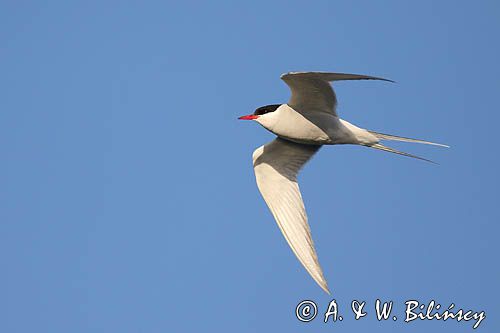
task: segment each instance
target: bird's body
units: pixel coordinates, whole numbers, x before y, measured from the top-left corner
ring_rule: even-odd
[[[280,137],[296,143],[322,145],[347,144],[355,144],[368,145],[380,142],[375,135],[346,121],[331,113],[321,112],[315,112],[305,115],[286,104],[282,104],[276,110],[265,117],[260,117],[255,120],[257,122],[270,131]]]
[[[424,160],[425,159],[381,145],[380,140],[391,140],[422,143],[443,146],[432,142],[379,133],[360,128],[338,117],[336,110],[337,101],[335,93],[330,84],[331,81],[348,80],[390,80],[369,76],[353,74],[314,72],[296,72],[285,74],[281,76],[291,89],[292,95],[288,103],[268,105],[258,108],[254,114],[240,117],[239,119],[254,120],[277,136],[275,140],[256,149],[253,154],[253,164],[258,187],[286,240],[299,260],[314,279],[327,293],[329,290],[315,251],[305,210],[297,180],[297,176],[300,170],[322,145],[353,144],[366,146]]]

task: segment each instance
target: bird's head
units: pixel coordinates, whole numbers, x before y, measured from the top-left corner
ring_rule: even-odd
[[[273,105],[268,105],[260,107],[255,110],[253,114],[242,116],[237,119],[243,120],[254,120],[266,128],[270,129],[276,121],[276,115],[274,112],[283,104],[271,104]]]

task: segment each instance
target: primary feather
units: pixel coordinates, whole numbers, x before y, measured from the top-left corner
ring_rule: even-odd
[[[300,170],[320,148],[320,146],[298,144],[278,138],[271,142],[258,148],[253,155],[254,170],[258,187],[286,240],[299,260],[316,282],[320,285],[322,289],[329,293],[328,287],[318,260],[307,219],[306,213],[297,181],[297,176]]]

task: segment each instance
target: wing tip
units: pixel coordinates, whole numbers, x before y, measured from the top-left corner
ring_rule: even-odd
[[[331,295],[331,292],[329,288],[326,284],[326,282],[324,286],[320,286],[322,285],[319,286],[329,295]]]
[[[331,292],[328,286],[328,285],[327,281],[322,272],[321,267],[318,261],[317,266],[318,270],[319,268],[319,272],[314,273],[311,271],[306,267],[306,269],[310,275],[318,285],[324,291],[331,296]]]
[[[326,74],[346,75],[350,75],[359,76],[358,80],[377,80],[389,82],[393,83],[397,83],[396,81],[389,79],[380,77],[364,75],[360,74],[356,74],[338,73],[334,72],[314,71],[292,71],[290,72],[284,73],[280,75],[280,79],[284,80],[288,78],[289,76],[306,74],[304,75]]]

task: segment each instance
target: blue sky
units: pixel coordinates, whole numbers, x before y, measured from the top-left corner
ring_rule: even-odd
[[[320,332],[336,330],[347,332],[471,332],[472,323],[427,321],[403,323],[404,301],[413,299],[487,312],[478,332],[495,332],[500,328],[498,245],[499,223],[498,197],[500,160],[496,143],[499,123],[498,95],[500,90],[500,7],[497,1],[385,1],[253,2],[83,1],[3,1],[0,5],[0,151],[3,159],[0,165],[0,331],[5,332]],[[295,69],[360,73],[390,78],[398,82],[337,82],[340,116],[364,128],[447,143],[451,149],[405,144],[392,144],[397,148],[438,161],[439,166],[361,147],[347,146],[325,147],[302,172],[300,182],[317,250],[333,295],[325,295],[296,260],[275,224],[255,185],[251,159],[252,150],[274,138],[259,125],[235,120],[262,105],[287,102],[289,91],[278,75]],[[344,322],[324,324],[319,317],[309,324],[301,323],[294,316],[295,306],[303,299],[313,299],[323,312],[331,299],[337,299]],[[398,321],[377,322],[372,309],[376,299],[393,300]],[[356,322],[348,308],[352,300],[366,300],[368,316]]]

